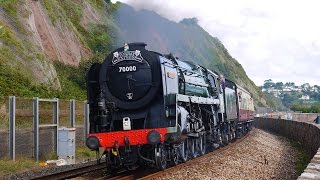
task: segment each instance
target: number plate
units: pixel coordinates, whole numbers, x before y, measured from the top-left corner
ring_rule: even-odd
[[[136,66],[119,66],[119,72],[135,72],[137,70]]]

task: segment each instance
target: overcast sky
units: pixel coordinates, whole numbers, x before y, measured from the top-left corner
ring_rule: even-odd
[[[231,55],[241,63],[250,78],[258,85],[262,85],[265,79],[271,79],[275,82],[294,82],[299,85],[306,82],[313,85],[316,84],[320,85],[320,1],[316,0],[254,0],[152,0],[119,0],[130,5],[138,9],[144,9],[153,10],[159,14],[171,20],[178,22],[182,19],[188,17],[196,17],[199,21],[199,25],[212,35],[219,38],[226,47]]]

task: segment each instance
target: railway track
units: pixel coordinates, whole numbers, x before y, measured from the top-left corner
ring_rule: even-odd
[[[41,180],[56,179],[54,180],[61,179],[68,179],[80,176],[87,173],[98,172],[102,172],[105,167],[106,167],[104,163],[99,164],[87,165],[85,166],[76,168],[58,172],[54,173],[46,174],[45,175],[32,178],[32,179],[37,180]]]

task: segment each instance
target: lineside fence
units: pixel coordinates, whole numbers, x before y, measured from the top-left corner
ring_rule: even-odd
[[[37,97],[33,98],[16,98],[14,95],[9,97],[0,97],[0,159],[10,157],[13,161],[17,156],[22,157],[34,158],[37,162],[41,159],[51,159],[56,156],[58,148],[58,129],[62,127],[72,128],[76,128],[76,147],[81,147],[85,146],[85,141],[87,137],[89,126],[89,107],[86,101],[66,100],[61,100],[57,98],[51,99],[42,99]]]

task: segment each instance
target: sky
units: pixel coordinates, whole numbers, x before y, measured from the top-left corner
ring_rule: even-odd
[[[198,24],[214,37],[218,37],[228,50],[232,57],[241,63],[250,79],[254,81],[256,85],[263,85],[264,80],[271,79],[275,82],[295,82],[297,86],[305,83],[320,85],[320,1],[316,0],[242,0],[154,0],[119,0],[122,2],[129,4],[138,10],[143,9],[152,10],[164,17],[176,22],[178,22],[184,18],[188,18],[195,17],[199,20]]]

